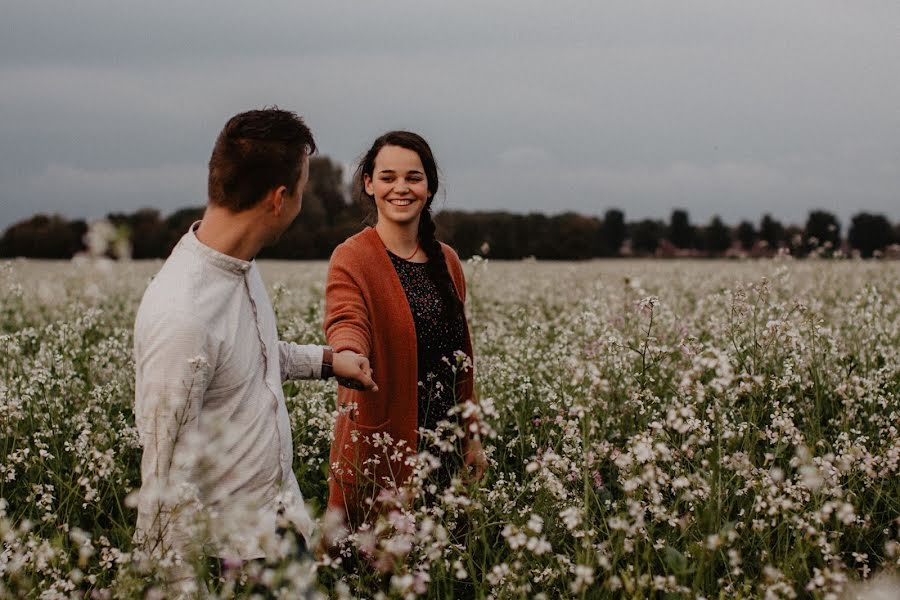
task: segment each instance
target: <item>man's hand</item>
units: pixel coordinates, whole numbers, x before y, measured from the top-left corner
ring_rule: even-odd
[[[463,453],[463,457],[465,465],[471,480],[476,481],[481,481],[487,467],[487,459],[480,440],[468,438],[464,444]]]
[[[349,388],[364,391],[378,391],[378,387],[372,378],[372,370],[369,365],[368,358],[351,351],[346,350],[333,354],[333,368],[334,374],[339,384]]]

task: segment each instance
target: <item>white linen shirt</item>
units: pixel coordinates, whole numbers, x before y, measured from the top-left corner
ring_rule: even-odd
[[[196,239],[196,222],[184,235],[145,292],[135,320],[134,353],[136,374],[135,416],[143,450],[135,539],[155,550],[178,549],[190,538],[192,523],[176,495],[187,490],[236,534],[214,542],[209,555],[240,559],[261,558],[265,553],[258,536],[275,533],[278,512],[289,518],[308,541],[313,527],[292,468],[292,436],[282,388],[283,380],[291,378],[320,378],[323,347],[278,341],[274,311],[254,260],[247,262],[218,252]]]

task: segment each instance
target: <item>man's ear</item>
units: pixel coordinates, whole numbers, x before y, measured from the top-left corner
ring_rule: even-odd
[[[286,186],[283,185],[271,190],[267,196],[266,200],[275,216],[279,216],[284,209],[286,198],[287,190]]]

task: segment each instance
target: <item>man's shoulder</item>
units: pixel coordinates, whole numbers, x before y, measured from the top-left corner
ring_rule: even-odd
[[[190,255],[182,252],[176,248],[150,282],[144,292],[139,310],[146,310],[158,305],[169,306],[177,306],[181,301],[190,299],[195,282],[200,274],[199,265],[195,265]]]
[[[212,316],[216,313],[215,304],[224,300],[224,294],[216,294],[214,287],[209,285],[202,262],[194,258],[190,253],[180,252],[176,249],[146,288],[137,312],[135,322],[135,334],[147,330],[158,331],[173,327],[182,327],[200,331],[207,329],[212,325]]]

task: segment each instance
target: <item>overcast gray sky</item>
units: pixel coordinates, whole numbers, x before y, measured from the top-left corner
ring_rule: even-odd
[[[297,1],[252,3],[231,1],[169,2],[42,0],[4,3],[0,20],[0,228],[40,211],[90,218],[147,206],[168,212],[205,203],[206,164],[215,136],[232,113],[273,104],[301,113],[313,129],[322,153],[349,166],[383,130],[403,127],[422,133],[431,143],[444,174],[445,209],[561,212],[567,210],[596,215],[611,207],[622,208],[629,220],[648,216],[666,218],[674,207],[686,208],[696,223],[719,213],[727,222],[759,218],[765,211],[799,224],[814,207],[836,212],[846,227],[849,216],[866,209],[900,221],[900,5],[896,0],[828,0],[553,2]]]

